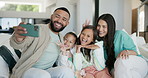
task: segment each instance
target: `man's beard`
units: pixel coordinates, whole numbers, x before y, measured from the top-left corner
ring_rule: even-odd
[[[50,24],[51,30],[55,32],[59,32],[63,30],[66,26],[63,26],[64,25],[56,21],[55,20],[53,24],[53,21],[51,19]],[[54,23],[57,23],[61,24],[62,26],[60,29],[57,29],[54,27]]]

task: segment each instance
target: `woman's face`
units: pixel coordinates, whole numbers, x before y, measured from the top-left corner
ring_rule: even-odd
[[[99,37],[103,37],[107,35],[108,31],[108,27],[106,22],[105,21],[100,19],[97,26],[98,33]]]
[[[80,41],[81,45],[87,45],[91,43],[92,41],[93,43],[93,30],[91,29],[86,29],[82,31],[80,35]]]
[[[76,40],[76,39],[73,35],[69,34],[67,34],[64,38],[64,44],[67,50],[68,49],[73,48],[75,44]]]

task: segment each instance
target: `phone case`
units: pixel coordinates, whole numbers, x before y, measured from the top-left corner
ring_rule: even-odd
[[[39,26],[36,26],[28,24],[21,24],[19,25],[25,28],[26,28],[27,33],[25,34],[20,34],[23,36],[28,36],[35,37],[39,37]]]

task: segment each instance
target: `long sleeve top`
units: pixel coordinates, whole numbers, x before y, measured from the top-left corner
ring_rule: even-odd
[[[73,56],[73,63],[76,70],[81,70],[81,69],[86,67],[89,66],[93,65],[98,71],[99,71],[105,68],[105,63],[104,54],[103,45],[103,41],[101,41],[94,44],[97,45],[101,48],[94,49],[96,50],[91,50],[90,54],[91,56],[91,60],[89,61],[86,60],[82,53],[83,52],[78,53],[74,53]]]
[[[41,27],[40,28],[39,33],[39,37],[29,37],[29,36],[24,39],[23,41],[19,42],[17,42],[13,34],[12,37],[10,39],[10,44],[13,48],[17,49],[21,49],[22,50],[22,54],[21,57],[16,64],[13,69],[13,71],[10,78],[21,78],[24,72],[30,68],[39,60],[41,56],[44,52],[45,50],[51,42],[51,38],[50,33],[51,35],[50,31],[52,30],[49,29],[49,25],[42,24],[37,26]],[[52,52],[51,55],[56,56],[58,57],[58,53],[57,55],[54,55]],[[55,61],[54,59],[53,64]],[[56,59],[58,58],[53,58]]]

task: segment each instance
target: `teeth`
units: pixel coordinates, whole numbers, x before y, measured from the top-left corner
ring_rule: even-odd
[[[82,40],[81,44],[82,42],[82,44],[87,42],[87,40],[83,39]]]
[[[83,39],[82,40],[82,41],[87,42],[87,40]]]
[[[56,23],[56,26],[62,26],[60,24]]]
[[[103,32],[100,32],[101,35]]]

